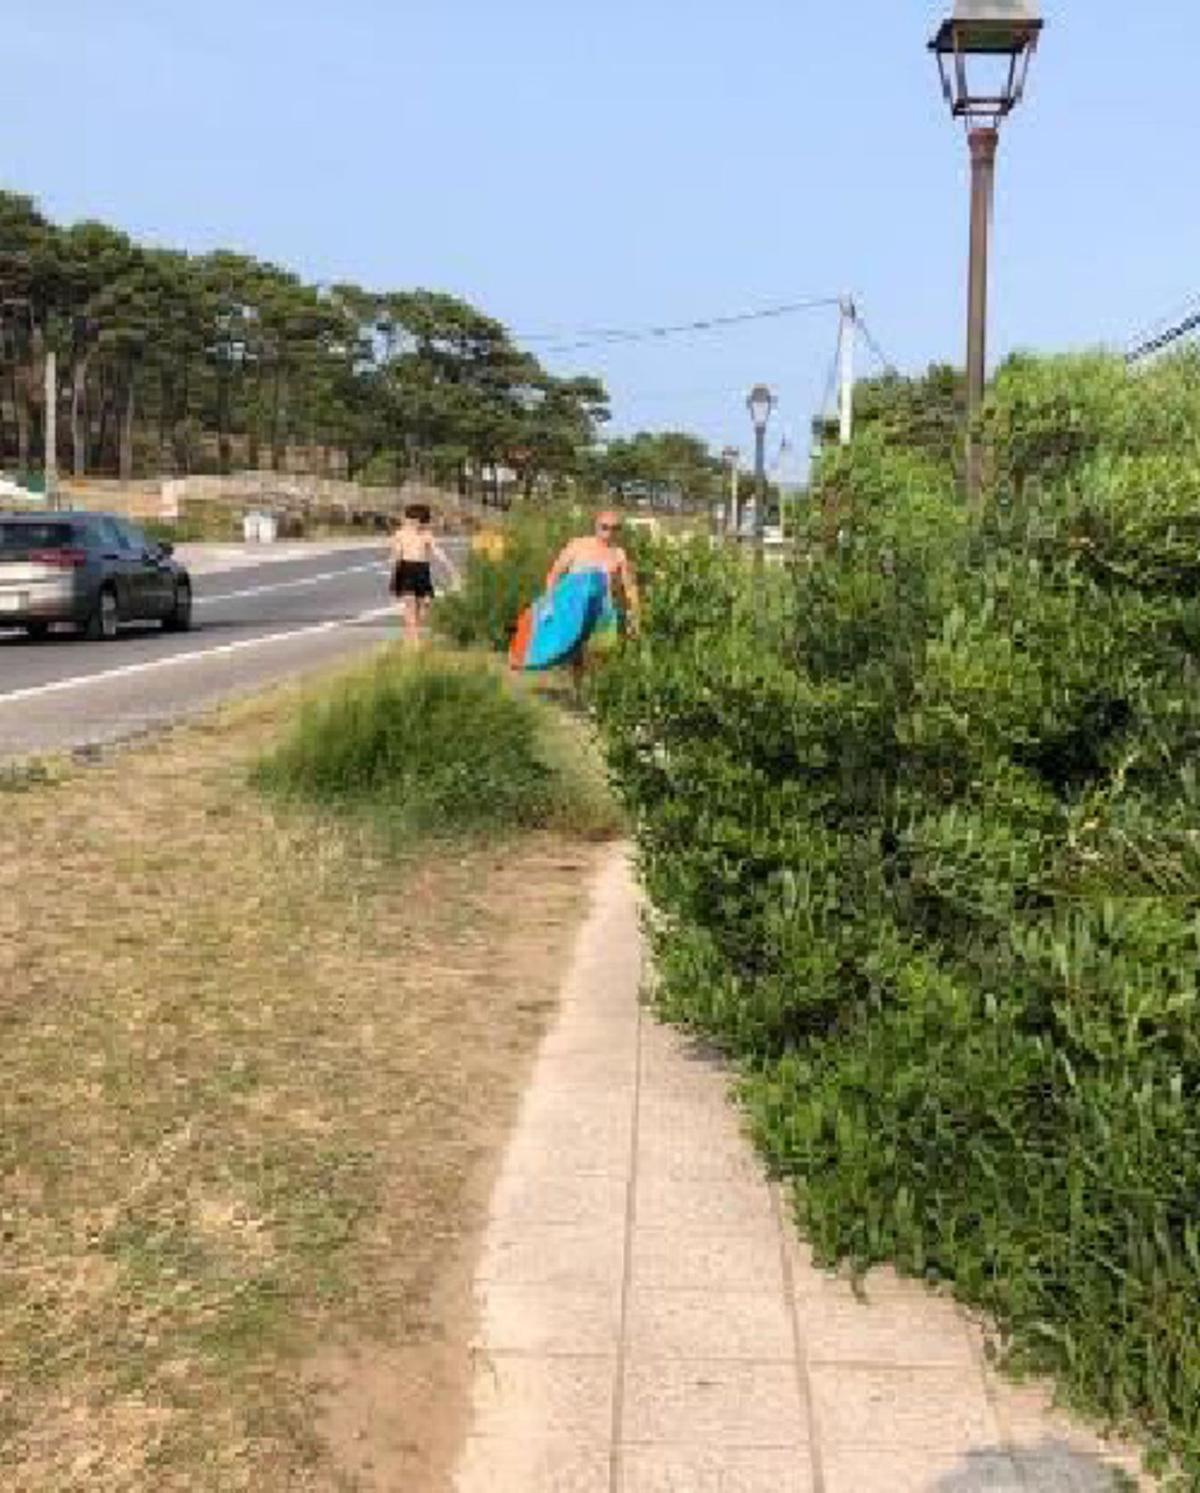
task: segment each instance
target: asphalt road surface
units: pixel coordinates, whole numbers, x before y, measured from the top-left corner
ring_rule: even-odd
[[[97,746],[125,738],[373,647],[400,635],[396,607],[387,593],[386,546],[363,546],[197,573],[193,577],[195,604],[193,631],[181,635],[165,634],[157,624],[126,626],[112,643],[90,643],[63,632],[38,642],[0,630],[0,759]],[[443,543],[454,562],[461,563],[466,542],[450,540]]]

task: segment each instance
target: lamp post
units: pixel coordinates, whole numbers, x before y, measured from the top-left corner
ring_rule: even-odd
[[[756,489],[755,536],[758,541],[762,540],[765,523],[766,496],[765,441],[767,425],[777,401],[768,386],[759,384],[752,389],[747,399],[747,405],[755,433],[755,475]]]
[[[981,457],[974,429],[983,398],[986,376],[987,287],[989,235],[994,186],[994,171],[1000,123],[1023,97],[1029,69],[1044,24],[1030,0],[956,0],[953,15],[944,21],[929,45],[937,58],[943,91],[953,116],[966,124],[971,164],[970,257],[968,297],[967,396],[967,487],[970,504],[979,504],[982,481]]]

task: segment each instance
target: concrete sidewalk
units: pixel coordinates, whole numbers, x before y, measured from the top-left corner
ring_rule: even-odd
[[[639,1008],[642,959],[635,893],[625,857],[616,853],[597,884],[592,914],[580,937],[557,1024],[545,1042],[492,1201],[491,1219],[476,1284],[479,1318],[471,1431],[454,1477],[457,1493],[979,1493],[1095,1493],[1118,1486],[1116,1467],[1136,1474],[1138,1460],[1051,1411],[1044,1391],[1010,1386],[986,1369],[980,1331],[954,1303],[883,1271],[871,1277],[863,1303],[845,1282],[816,1270],[742,1134],[721,1070]]]

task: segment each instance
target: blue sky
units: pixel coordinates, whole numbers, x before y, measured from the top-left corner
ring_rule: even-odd
[[[853,290],[885,351],[905,370],[961,356],[966,232],[966,144],[944,110],[924,43],[943,11],[928,0],[795,1],[613,0],[599,6],[528,0],[238,0],[7,1],[4,31],[4,186],[33,193],[58,220],[97,216],[151,241],[202,249],[233,246],[285,264],[313,279],[350,279],[382,289],[422,284],[464,295],[523,334],[663,324]],[[1027,102],[1006,128],[999,159],[991,351],[1120,343],[1200,289],[1199,116],[1193,103],[1200,11],[1193,0],[1052,0]],[[600,372],[614,394],[614,429],[681,427],[749,447],[745,389],[765,379],[781,396],[777,426],[803,446],[834,352],[835,314],[825,311],[742,329],[560,359],[557,367]]]

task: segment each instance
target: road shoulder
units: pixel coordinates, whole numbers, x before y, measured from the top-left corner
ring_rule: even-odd
[[[396,864],[362,834],[271,809],[247,784],[247,768],[294,710],[295,690],[224,711],[92,768],[9,779],[0,830],[0,1134],[5,1166],[5,1291],[0,1294],[0,1343],[10,1372],[0,1424],[1,1461],[24,1487],[331,1489],[372,1467],[377,1487],[437,1487],[466,1410],[464,1290],[491,1175],[586,899],[595,848],[541,835],[499,849],[469,848]],[[395,1369],[392,1433],[378,1417],[384,1365]],[[529,885],[539,888],[536,922],[511,915]]]

